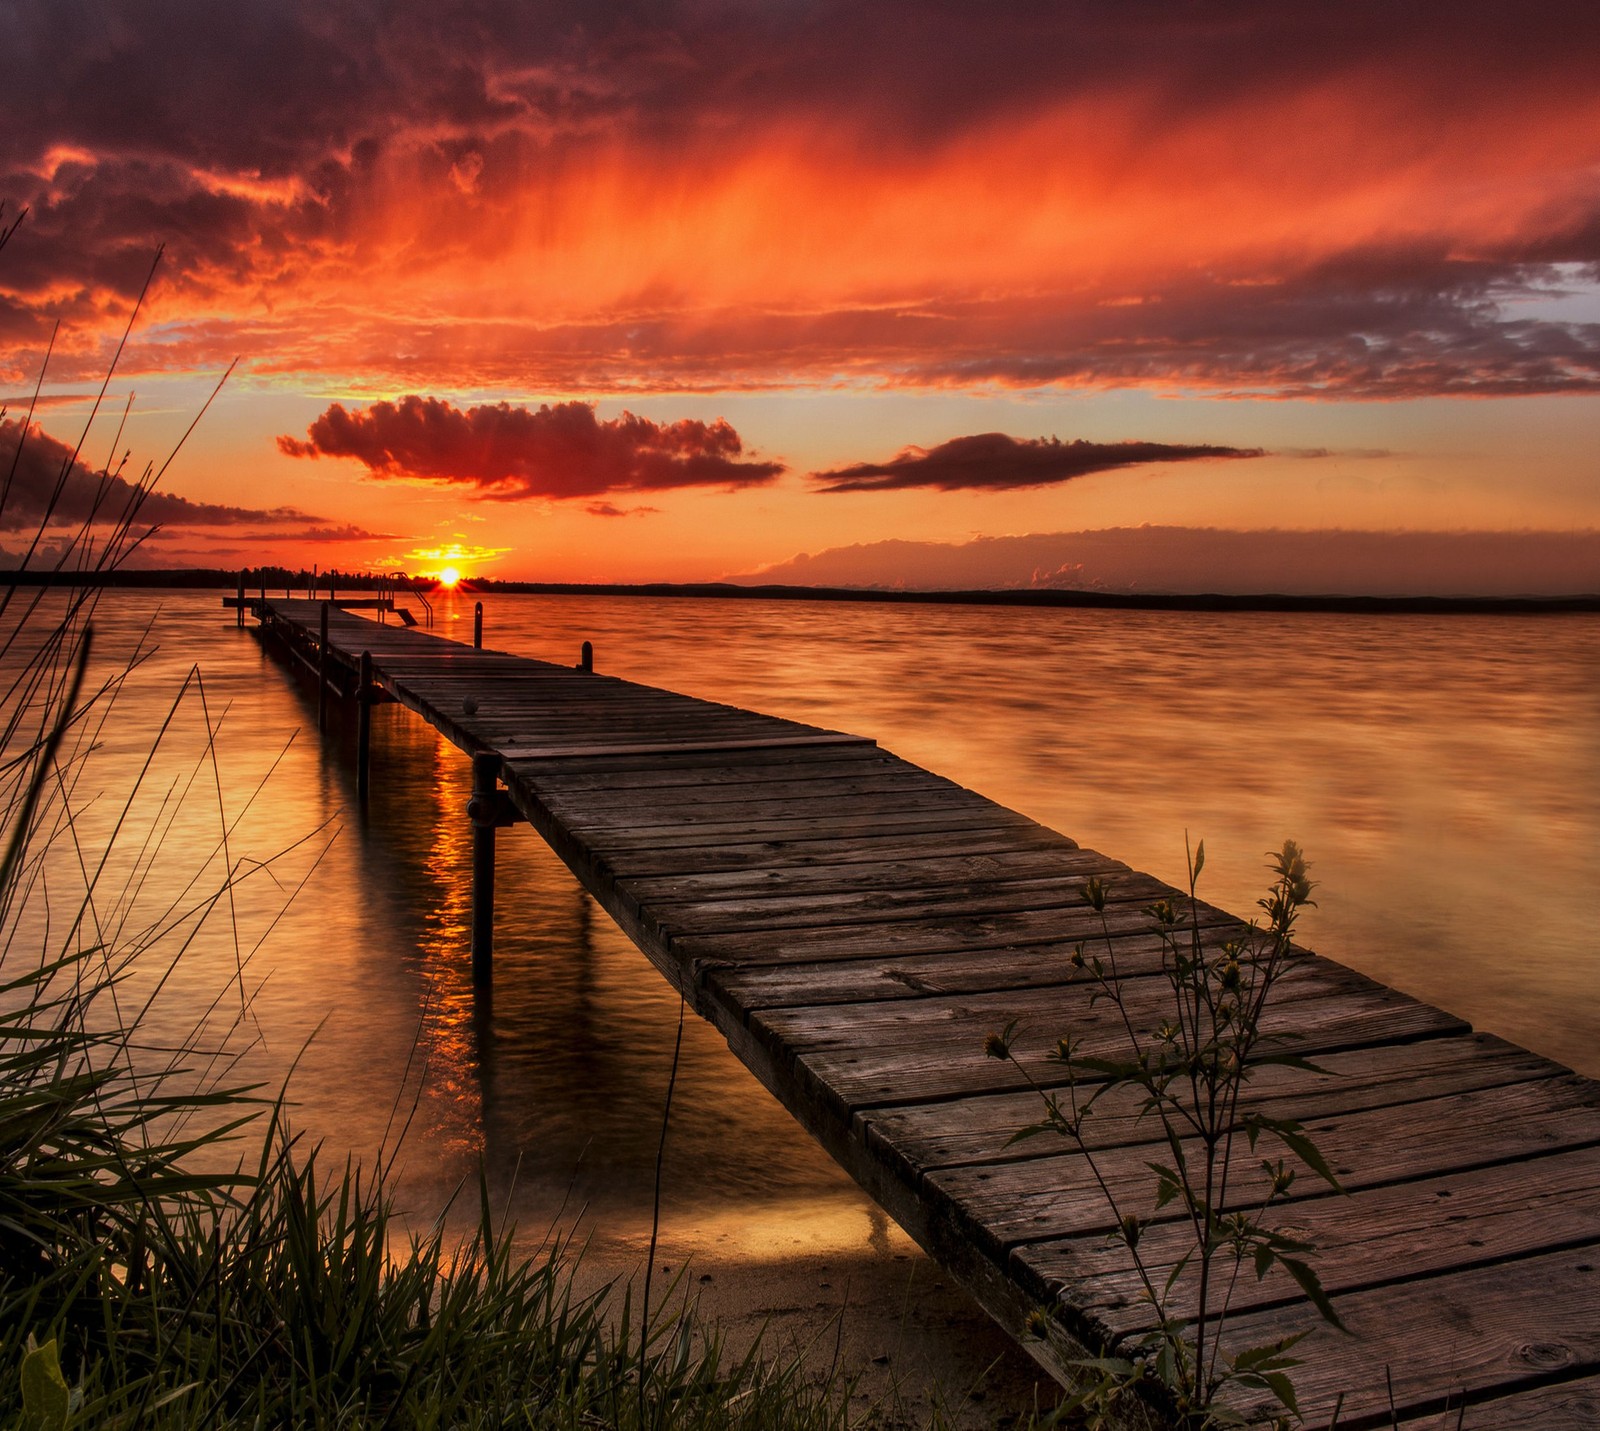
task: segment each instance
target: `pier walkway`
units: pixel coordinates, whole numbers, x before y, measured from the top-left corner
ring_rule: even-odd
[[[423,717],[503,784],[501,818],[525,817],[650,960],[831,1155],[1040,1360],[1066,1379],[1063,1365],[1151,1322],[1117,1246],[1104,1198],[1071,1146],[1048,1136],[1008,1143],[1042,1108],[1013,1067],[985,1055],[985,1035],[1018,1018],[1017,1055],[1040,1083],[1059,1087],[1062,1067],[1045,1056],[1069,1029],[1089,1054],[1118,1052],[1112,1010],[1069,976],[1072,947],[1102,932],[1083,890],[1091,874],[1110,884],[1109,919],[1132,1009],[1157,1017],[1159,947],[1143,908],[1178,891],[856,737],[331,611],[325,659],[319,649],[320,602],[248,598],[247,608],[340,694],[357,694],[362,652],[371,652],[370,685]],[[1249,1085],[1259,1106],[1302,1122],[1345,1184],[1345,1197],[1302,1174],[1284,1220],[1319,1244],[1318,1270],[1351,1335],[1325,1325],[1285,1275],[1242,1279],[1229,1338],[1242,1347],[1305,1330],[1295,1381],[1308,1425],[1350,1430],[1391,1425],[1413,1428],[1465,1428],[1564,1431],[1600,1426],[1600,1086],[1322,957],[1307,954],[1283,979],[1268,1023],[1332,1076],[1267,1068]],[[1164,1155],[1158,1127],[1124,1109],[1090,1121],[1107,1179],[1140,1210],[1152,1210],[1146,1161]],[[1029,1314],[1042,1305],[1056,1318],[1048,1344],[1027,1333]],[[1199,918],[1220,941],[1237,922],[1204,904]]]

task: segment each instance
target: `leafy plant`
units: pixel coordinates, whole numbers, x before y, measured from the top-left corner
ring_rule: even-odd
[[[1147,909],[1160,940],[1160,976],[1172,996],[1155,1028],[1134,1009],[1106,916],[1109,885],[1093,877],[1085,896],[1102,921],[1103,953],[1079,943],[1070,959],[1076,978],[1089,983],[1091,1003],[1114,1008],[1123,1050],[1113,1056],[1085,1053],[1080,1040],[1063,1036],[1050,1056],[1064,1069],[1065,1088],[1045,1088],[1013,1053],[1017,1024],[989,1036],[986,1052],[1015,1066],[1042,1098],[1044,1117],[1014,1134],[1013,1142],[1048,1133],[1064,1138],[1079,1151],[1107,1205],[1154,1320],[1150,1328],[1080,1365],[1085,1385],[1070,1403],[1099,1425],[1130,1392],[1160,1388],[1184,1425],[1197,1430],[1244,1423],[1246,1418],[1227,1403],[1231,1392],[1266,1393],[1280,1408],[1277,1425],[1299,1416],[1291,1374],[1298,1335],[1239,1350],[1226,1350],[1224,1330],[1242,1274],[1263,1278],[1276,1266],[1289,1275],[1330,1324],[1341,1325],[1309,1259],[1316,1249],[1276,1227],[1276,1214],[1302,1167],[1339,1191],[1334,1174],[1300,1123],[1247,1104],[1244,1095],[1255,1070],[1274,1064],[1322,1072],[1262,1029],[1273,990],[1294,959],[1293,930],[1313,888],[1300,847],[1290,841],[1269,858],[1273,884],[1258,904],[1263,914],[1242,933],[1208,945],[1202,934],[1195,892],[1206,859],[1202,842],[1188,861],[1188,901],[1163,899]],[[1166,1156],[1148,1161],[1156,1216],[1186,1228],[1182,1250],[1170,1267],[1143,1239],[1152,1219],[1127,1208],[1088,1133],[1104,1099],[1131,1094],[1141,1118],[1153,1118]],[[1277,1156],[1257,1156],[1264,1141]]]

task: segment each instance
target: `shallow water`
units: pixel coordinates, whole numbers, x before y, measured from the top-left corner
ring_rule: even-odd
[[[1185,834],[1207,842],[1206,894],[1224,907],[1247,912],[1264,884],[1263,854],[1291,835],[1308,849],[1320,887],[1302,942],[1585,1072],[1600,1076],[1599,921],[1600,617],[1405,617],[1073,611],[952,606],[493,596],[486,601],[486,645],[569,662],[587,638],[606,672],[861,734],[1133,865],[1181,881]],[[144,870],[130,930],[170,903],[203,864],[253,871],[178,960],[146,1031],[177,1039],[208,1006],[248,1044],[237,1074],[277,1085],[294,1065],[295,1125],[334,1152],[369,1156],[409,1120],[402,1156],[409,1196],[431,1209],[483,1161],[526,1227],[585,1209],[606,1238],[637,1243],[648,1225],[651,1175],[679,1005],[664,983],[529,830],[502,832],[493,1017],[475,1016],[466,961],[468,764],[401,707],[375,711],[372,808],[356,814],[349,713],[324,742],[316,738],[314,693],[221,611],[217,593],[107,593],[98,616],[101,651],[128,650],[148,626],[157,651],[127,682],[91,769],[108,794],[81,819],[86,846],[108,829],[176,690],[198,663],[207,711],[221,722],[214,769],[193,687],[145,783],[144,811],[164,823],[158,856],[141,864],[134,841],[116,868]],[[663,1218],[682,1246],[755,1260],[890,1244],[887,1224],[703,1025],[689,1018],[669,1140]],[[470,638],[471,596],[437,601],[440,633]],[[233,826],[219,849],[219,807]]]

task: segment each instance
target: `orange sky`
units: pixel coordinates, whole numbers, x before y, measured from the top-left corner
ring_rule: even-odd
[[[138,23],[90,7],[70,26],[56,0],[30,0],[0,20],[15,124],[0,135],[0,199],[28,217],[0,257],[0,383],[14,444],[57,319],[34,450],[73,442],[157,244],[167,250],[110,395],[138,394],[123,445],[161,457],[234,356],[241,364],[170,474],[148,563],[436,568],[559,580],[702,579],[752,573],[807,553],[897,539],[935,550],[984,538],[1116,528],[1570,531],[1600,528],[1600,104],[1591,74],[1600,21],[1588,5],[1306,6],[881,5],[551,6],[536,26],[518,5],[386,5],[379,30],[352,4],[164,5]],[[1348,572],[1351,589],[1382,588],[1382,565]],[[1036,574],[997,564],[988,585],[1027,584]]]

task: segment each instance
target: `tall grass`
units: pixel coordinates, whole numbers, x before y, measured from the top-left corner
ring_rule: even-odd
[[[389,1198],[390,1163],[328,1165],[290,1133],[282,1104],[230,1081],[226,1041],[211,1038],[203,1009],[190,1036],[163,1043],[146,1034],[148,1013],[185,949],[211,921],[231,918],[233,888],[253,871],[229,863],[227,818],[219,814],[220,875],[208,885],[163,878],[172,894],[153,916],[140,904],[172,818],[170,791],[144,820],[130,796],[108,834],[91,837],[84,811],[102,784],[95,743],[140,652],[117,664],[92,659],[96,577],[117,567],[140,545],[139,507],[164,468],[100,467],[91,516],[66,524],[62,494],[82,477],[80,439],[26,541],[20,564],[82,575],[83,582],[52,594],[13,583],[0,590],[0,1426],[220,1426],[674,1428],[830,1428],[848,1425],[846,1387],[814,1385],[798,1359],[770,1364],[755,1351],[731,1361],[678,1300],[648,1316],[636,1315],[628,1291],[577,1294],[566,1247],[552,1242],[526,1261],[480,1189],[477,1228],[462,1241],[404,1223]],[[12,452],[0,453],[0,530],[13,529],[34,407],[30,404]],[[0,216],[0,249],[17,230]],[[193,685],[175,699],[205,698]]]

